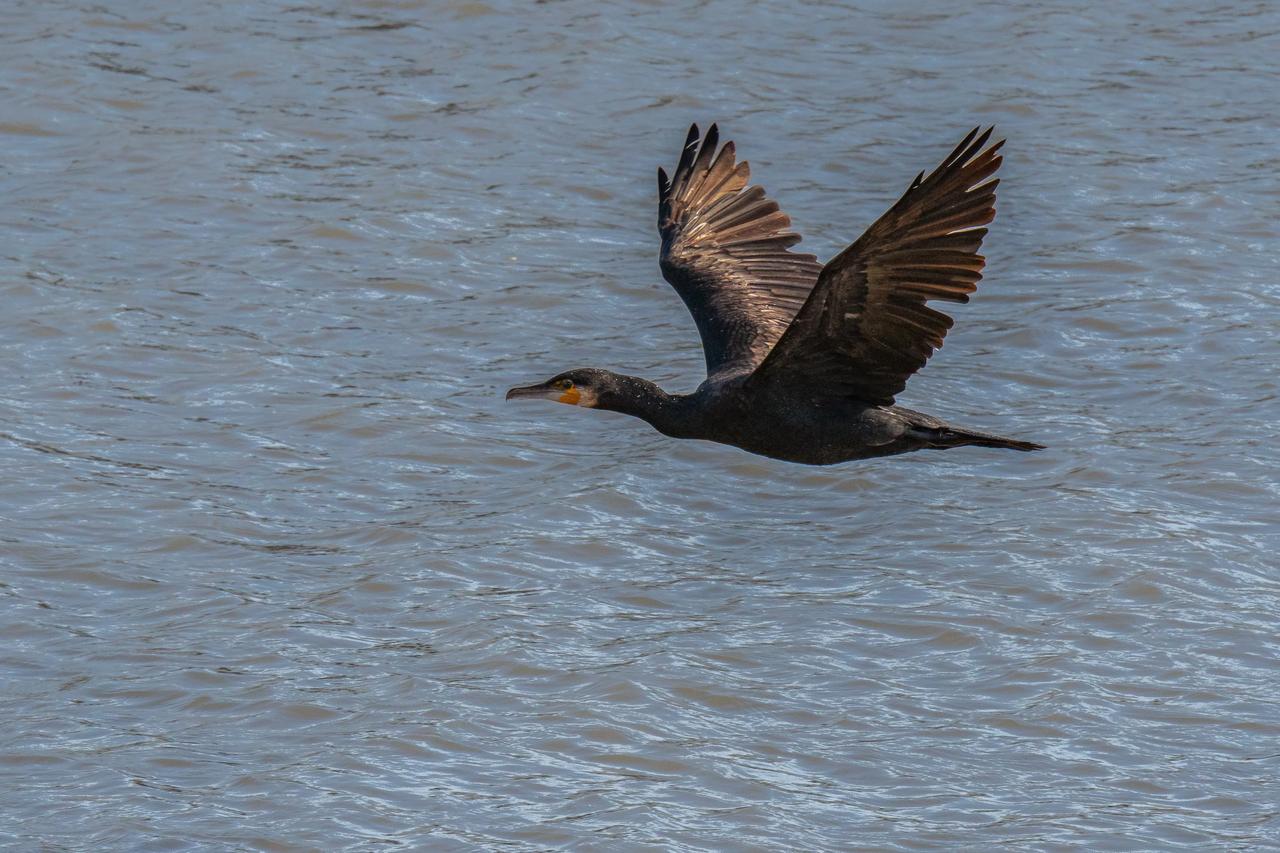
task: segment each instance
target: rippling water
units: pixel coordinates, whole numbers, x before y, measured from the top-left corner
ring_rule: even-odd
[[[0,555],[0,845],[47,849],[816,850],[1249,848],[1280,845],[1280,671],[1276,435],[1280,244],[1280,13],[1275,5],[1007,3],[830,5],[423,2],[169,4],[11,3],[0,39],[3,338],[0,342]],[[621,415],[502,402],[501,390],[574,366],[601,365],[691,390],[703,365],[691,319],[656,271],[654,167],[673,163],[688,122],[718,122],[823,258],[837,251],[975,123],[995,123],[1009,141],[984,287],[902,402],[961,423],[1050,444],[1035,456],[970,448],[816,469],[777,463],[720,445],[672,441]]]

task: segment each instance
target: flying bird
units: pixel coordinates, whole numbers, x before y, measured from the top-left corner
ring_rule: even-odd
[[[506,399],[535,398],[635,415],[670,437],[716,441],[769,457],[799,463],[823,465],[926,449],[943,449],[971,445],[1027,451],[1044,449],[1042,445],[952,425],[939,418],[894,405],[909,379],[941,345],[953,319],[926,304],[930,299],[964,304],[975,290],[986,260],[978,252],[993,216],[1003,140],[988,145],[993,129],[971,131],[931,174],[919,173],[899,199],[853,243],[825,264],[789,249],[802,239],[790,230],[790,219],[760,186],[750,186],[748,162],[736,162],[734,142],[721,145],[714,123],[701,141],[697,124],[691,127],[673,177],[658,168],[660,269],[693,315],[703,346],[708,376],[691,395],[669,394],[648,380],[594,368],[571,369],[537,385],[509,389]]]

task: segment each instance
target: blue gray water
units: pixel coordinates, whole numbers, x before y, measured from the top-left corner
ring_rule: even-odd
[[[237,2],[209,4],[10,2],[0,32],[0,287],[4,309],[0,360],[0,845],[17,850],[604,850],[1259,849],[1280,847],[1280,558],[1277,362],[1280,351],[1280,7],[1266,3],[771,3]],[[976,123],[994,123],[1009,142],[983,288],[901,402],[957,422],[1050,444],[1040,455],[968,449],[812,469],[775,462],[720,445],[672,441],[625,417],[561,406],[503,403],[502,390],[588,364],[644,375],[680,392],[696,386],[703,366],[692,322],[656,270],[655,167],[673,163],[689,122],[717,121],[822,258],[840,249]]]

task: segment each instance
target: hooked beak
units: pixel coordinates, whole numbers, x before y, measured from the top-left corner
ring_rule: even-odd
[[[506,392],[505,400],[522,399],[557,399],[560,393],[548,387],[544,384],[512,388]]]
[[[544,383],[537,385],[512,388],[506,392],[505,399],[545,399],[572,405],[594,405],[594,397],[590,395],[584,395],[576,386],[565,390]]]

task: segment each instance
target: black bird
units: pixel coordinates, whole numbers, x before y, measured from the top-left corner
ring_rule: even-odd
[[[708,378],[690,395],[670,395],[648,380],[592,368],[570,370],[540,384],[508,390],[506,399],[537,398],[636,415],[667,436],[717,441],[780,460],[821,465],[927,449],[973,445],[1026,451],[1043,449],[1042,445],[949,425],[941,419],[893,405],[908,380],[942,344],[952,318],[924,304],[931,299],[965,303],[975,289],[985,261],[978,251],[993,217],[1001,141],[986,146],[993,130],[972,130],[933,173],[918,175],[901,198],[856,241],[823,266],[811,255],[788,251],[802,238],[789,230],[790,220],[759,186],[749,186],[748,162],[736,163],[733,141],[718,149],[718,128],[713,124],[700,145],[697,125],[692,125],[672,180],[659,168],[660,269],[694,316],[704,349]]]

